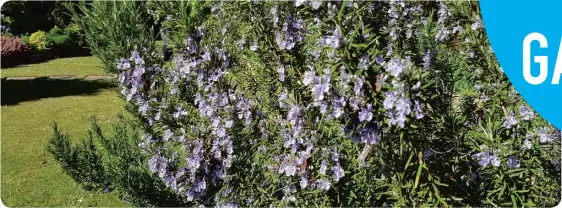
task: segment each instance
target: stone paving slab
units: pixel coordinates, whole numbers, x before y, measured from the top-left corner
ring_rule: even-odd
[[[69,75],[56,75],[52,76],[49,76],[49,79],[62,80],[69,80],[76,79],[77,77]]]
[[[113,80],[113,76],[103,75],[89,75],[84,78],[82,77],[78,77],[70,75],[52,75],[50,76],[42,76],[38,77],[30,76],[8,77],[3,77],[2,80],[34,80],[40,78],[46,78],[54,80],[68,80],[81,79],[89,81],[102,80]]]
[[[38,77],[7,77],[6,80],[32,80]]]
[[[89,75],[91,76],[87,76],[87,77],[83,79],[86,80],[111,80],[112,78],[111,76],[95,75]]]

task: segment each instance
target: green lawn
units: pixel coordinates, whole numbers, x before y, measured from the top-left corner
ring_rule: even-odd
[[[4,69],[1,70],[1,77],[28,76],[38,76],[61,75],[72,75],[76,76],[83,77],[87,75],[102,75],[106,74],[103,69],[101,60],[93,56],[88,56],[86,57],[81,57],[63,58],[51,60],[47,62],[36,64],[21,65],[16,67]]]
[[[90,117],[95,115],[102,127],[108,128],[117,118],[117,114],[124,111],[122,106],[124,102],[118,95],[115,87],[106,83],[87,81],[59,81],[43,79],[38,81],[8,80],[2,80],[1,133],[1,197],[3,204],[10,207],[19,206],[62,206],[67,207],[100,206],[104,207],[113,206],[129,206],[118,198],[116,193],[107,194],[85,191],[67,175],[45,150],[45,146],[52,132],[51,124],[55,122],[75,139],[85,136],[90,125]],[[98,62],[92,57],[84,58],[70,58],[55,60],[45,63],[9,69],[2,69],[3,76],[52,75],[51,72],[55,74],[85,75],[95,72],[99,74],[101,70],[94,67]],[[18,74],[18,70],[26,70]]]

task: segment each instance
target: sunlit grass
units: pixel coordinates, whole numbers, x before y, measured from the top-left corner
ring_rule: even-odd
[[[67,95],[48,96],[48,93],[41,92],[41,99],[31,99],[15,102],[11,105],[4,105],[9,102],[3,99],[1,110],[1,197],[3,204],[9,207],[30,206],[36,207],[55,206],[72,207],[81,206],[99,206],[103,207],[114,206],[129,206],[118,198],[117,193],[106,194],[98,192],[85,191],[68,176],[63,171],[60,166],[44,148],[52,133],[52,123],[57,122],[64,132],[68,132],[73,139],[84,138],[90,125],[90,118],[95,115],[100,125],[106,129],[110,129],[110,125],[117,120],[117,114],[124,111],[123,107],[124,101],[118,97],[116,88],[106,87],[93,92],[83,93],[75,93]],[[64,74],[77,75],[83,75],[103,72],[93,66],[99,63],[92,57],[54,60],[46,63],[21,68],[7,69],[8,73],[3,73],[3,77],[7,74],[20,76]],[[26,91],[33,94],[33,90],[55,90],[53,89],[34,89]],[[15,89],[2,88],[3,93]],[[15,86],[6,84],[3,80],[3,86]]]
[[[84,77],[88,75],[105,75],[106,73],[102,67],[102,62],[97,57],[91,56],[85,57],[76,57],[55,59],[44,63],[23,65],[18,66],[9,68],[3,68],[1,71],[1,77],[30,76],[39,76],[62,75],[72,75],[80,77]]]

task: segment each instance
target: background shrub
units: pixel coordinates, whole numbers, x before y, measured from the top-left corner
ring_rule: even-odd
[[[39,31],[32,33],[30,37],[29,38],[29,43],[32,49],[37,50],[42,50],[46,49],[48,45],[48,40],[49,42],[47,35],[44,31]]]
[[[50,35],[48,36],[55,36],[64,35],[64,33],[62,29],[55,26],[56,27],[54,27],[50,29],[48,34]]]
[[[10,32],[10,28],[8,28],[8,27],[4,25],[0,25],[0,33],[4,34],[5,33],[9,33]]]
[[[15,36],[9,31],[11,31],[9,27],[8,29],[8,27],[4,25],[0,25],[0,32],[1,36],[11,37]]]
[[[20,35],[18,34],[32,33],[40,30],[47,31],[55,26],[62,27],[69,24],[71,20],[70,16],[66,14],[67,12],[63,5],[63,1],[8,1],[3,4],[1,10],[2,14],[1,23],[11,28],[13,34]]]
[[[20,39],[28,46],[30,45],[29,38],[30,40],[30,36],[27,34],[23,35],[21,35]]]
[[[157,59],[151,57],[156,56],[156,41],[154,29],[154,21],[145,8],[147,2],[133,1],[111,1],[103,2],[96,1],[89,3],[82,2],[78,3],[66,3],[65,6],[69,10],[75,23],[84,33],[84,39],[94,55],[102,60],[105,69],[111,72],[117,72],[116,63],[121,57],[126,56],[132,50],[137,49],[140,53],[147,54],[147,63],[157,63]]]
[[[69,47],[70,45],[70,41],[69,37],[65,34],[64,34],[63,30],[57,27],[55,27],[51,29],[48,34],[48,42],[49,42],[48,46],[54,48],[58,48]]]
[[[76,24],[69,24],[64,30],[65,33],[68,37],[71,42],[71,46],[72,45],[76,47],[83,47],[85,43],[84,37],[85,36],[81,35],[81,31],[78,25]]]
[[[51,29],[48,34],[48,47],[53,48],[62,48],[71,46],[70,40],[68,36],[65,34],[63,30],[57,27],[55,27]]]
[[[0,36],[2,50],[1,55],[3,58],[7,58],[11,56],[12,58],[15,56],[23,56],[28,50],[28,48],[26,44],[21,39],[14,37],[8,37],[2,36],[1,38]],[[6,59],[2,60],[6,62]]]

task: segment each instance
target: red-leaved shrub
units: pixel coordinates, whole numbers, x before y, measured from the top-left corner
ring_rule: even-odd
[[[1,43],[1,49],[0,49],[2,58],[3,57],[12,56],[20,56],[24,54],[24,53],[28,51],[28,48],[22,40],[18,38],[14,37],[6,37],[2,36],[4,37],[0,37]]]

